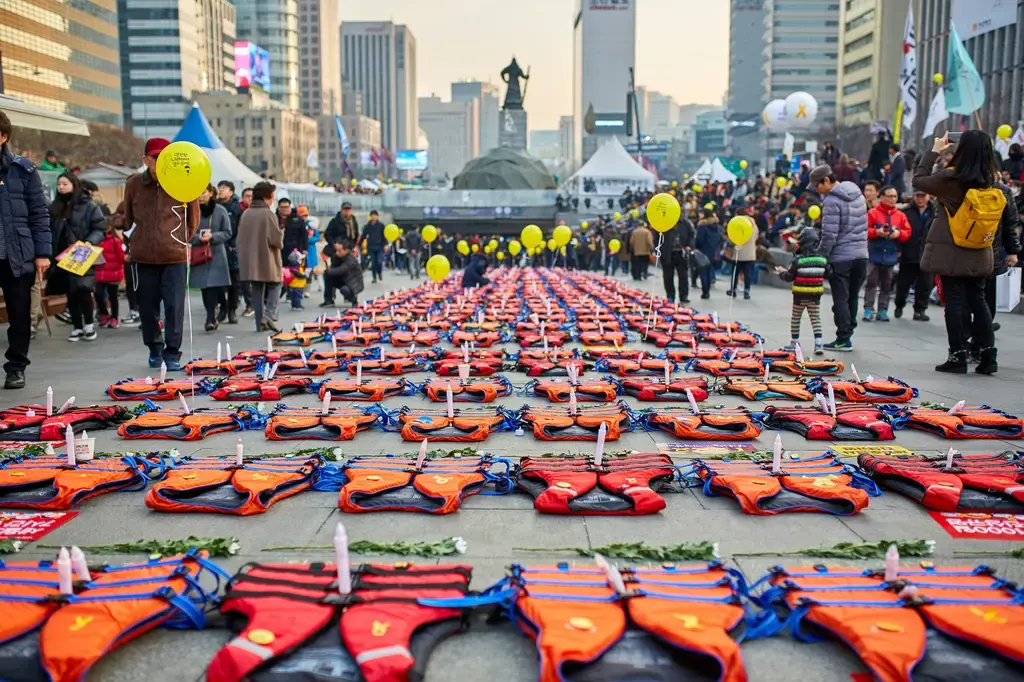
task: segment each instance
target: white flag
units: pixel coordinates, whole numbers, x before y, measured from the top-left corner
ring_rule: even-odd
[[[1011,144],[1015,143],[1024,146],[1024,124],[1019,124],[1014,135],[1010,139]]]
[[[791,133],[787,132],[784,137],[782,152],[787,158],[792,159],[795,147],[795,137]]]
[[[944,124],[950,115],[946,109],[944,90],[940,87],[937,91],[931,103],[922,136],[926,139],[933,135],[936,128],[939,124]]]
[[[903,53],[900,77],[901,100],[903,105],[902,123],[904,127],[910,128],[915,120],[918,107],[917,100],[917,80],[916,41],[913,22],[912,6],[908,6],[903,44]]]
[[[318,168],[318,163],[317,150],[314,148],[310,150],[310,151],[306,159],[306,163],[307,167],[313,169]]]

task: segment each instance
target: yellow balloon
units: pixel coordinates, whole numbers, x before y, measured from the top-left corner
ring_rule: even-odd
[[[693,184],[691,188],[693,192],[698,193],[702,192],[702,187],[697,184]]]
[[[352,186],[356,186],[358,184],[358,180],[354,178],[351,179],[351,184]]]
[[[158,182],[165,192],[177,201],[184,204],[197,199],[209,185],[212,177],[212,167],[206,154],[200,147],[190,142],[180,141],[169,144],[159,155],[156,166],[156,174]]]
[[[561,246],[559,250],[560,255],[566,255],[566,248],[565,246]]]
[[[514,256],[518,255],[522,251],[522,246],[520,242],[516,240],[511,240],[508,245],[508,250],[511,255]]]
[[[673,188],[677,188],[679,183],[678,182],[678,181],[673,180],[671,183],[671,187]]]
[[[616,254],[620,250],[621,246],[621,242],[617,239],[611,239],[608,243],[608,247],[611,254]]]
[[[621,220],[622,216],[620,212],[615,212],[613,215],[613,219],[617,221]]]
[[[497,240],[492,238],[488,243],[488,247],[493,251],[497,249],[498,245],[498,241]]]
[[[683,174],[684,180],[689,178],[690,177],[689,173],[685,173]]]
[[[433,242],[437,239],[438,235],[437,228],[432,225],[427,225],[422,228],[421,234],[423,241],[428,244]]]
[[[469,255],[470,251],[469,245],[466,240],[460,240],[457,244],[457,251],[464,256]]]
[[[748,162],[745,160],[741,160],[739,164],[740,168],[745,170],[748,166]]]
[[[520,241],[528,248],[535,248],[543,243],[543,231],[536,225],[526,225],[523,229],[520,236]]]
[[[384,229],[384,233],[385,239],[389,242],[393,242],[398,239],[401,233],[399,227],[394,224],[388,224]]]
[[[704,205],[705,209],[709,210],[713,210],[717,207],[716,206],[713,202],[709,202]]]
[[[471,247],[471,252],[476,253],[480,251],[480,248],[478,244],[473,244]]]
[[[1007,124],[1004,124],[999,126],[997,130],[997,134],[998,138],[1003,139],[1009,139],[1013,133],[1011,126]]]
[[[496,254],[496,258],[500,261],[504,259],[505,255],[503,252],[500,252]]]
[[[565,225],[559,225],[553,230],[552,239],[555,242],[557,246],[563,246],[569,243],[569,242],[572,237],[571,229]]]
[[[584,230],[588,229],[589,225],[590,224],[586,221],[582,221],[580,225],[581,229]]]
[[[808,217],[812,220],[816,220],[820,217],[821,213],[821,208],[816,205],[811,205],[808,210]]]
[[[937,84],[942,84],[944,80],[944,77],[942,73],[935,73],[933,76],[933,82]]]
[[[439,282],[445,279],[450,272],[451,266],[448,258],[443,255],[438,254],[433,256],[426,261],[425,269],[429,278],[435,282]]]
[[[779,189],[784,188],[787,183],[786,177],[780,176],[776,178],[775,184]]]
[[[751,239],[753,232],[753,222],[748,216],[735,216],[729,222],[727,226],[727,233],[729,238],[735,245],[740,246],[744,244]]]
[[[631,210],[630,215],[634,218],[638,218],[640,215],[640,210],[635,208]]]
[[[535,252],[536,251],[532,248],[526,248],[526,253],[528,257],[533,257]]]
[[[554,238],[550,238],[547,242],[547,248],[551,251],[555,251],[558,246],[557,242]]]
[[[647,206],[647,220],[657,232],[663,233],[675,226],[679,221],[681,214],[681,208],[677,199],[669,194],[661,193],[651,198]]]

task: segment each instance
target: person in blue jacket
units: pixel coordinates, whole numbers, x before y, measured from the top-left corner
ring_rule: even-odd
[[[41,180],[34,163],[29,159],[17,156],[10,151],[8,143],[13,133],[13,127],[8,117],[0,110],[0,288],[3,294],[9,323],[4,389],[17,389],[25,387],[25,370],[30,363],[28,355],[32,328],[31,291],[38,278],[49,268],[52,251],[48,207]]]
[[[702,212],[702,217],[698,222],[694,244],[694,248],[706,256],[711,264],[707,267],[700,271],[700,276],[702,292],[701,299],[710,299],[710,289],[714,266],[723,242],[721,225],[713,209],[704,208]]]
[[[483,252],[479,251],[472,254],[464,271],[462,285],[464,288],[483,286],[491,283],[485,275],[487,268],[487,262]]]

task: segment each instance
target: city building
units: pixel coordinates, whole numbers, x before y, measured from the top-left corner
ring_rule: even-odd
[[[909,0],[859,0],[855,2],[842,3],[840,11],[840,45],[836,100],[836,123],[840,126],[868,125],[874,120],[893,120],[900,97],[899,77],[902,63],[904,30]]]
[[[563,162],[567,170],[574,171],[578,166],[574,165],[575,154],[574,143],[575,139],[574,130],[574,118],[570,115],[564,115],[559,118],[559,128],[560,146]]]
[[[318,150],[318,125],[316,120],[271,99],[269,95],[255,88],[246,93],[216,92],[195,92],[193,97],[226,147],[252,170],[282,182],[309,183],[318,180],[318,170],[307,163],[311,152]]]
[[[697,115],[696,120],[693,126],[692,144],[692,152],[703,157],[721,155],[727,152],[727,135],[728,127],[726,109],[718,109]]]
[[[340,116],[349,145],[348,166],[346,170],[342,157],[342,147],[338,132],[336,116],[330,115],[322,115],[317,118],[319,142],[319,179],[336,185],[351,172],[352,176],[358,179],[377,177],[381,170],[381,163],[373,164],[373,151],[381,148],[381,128],[379,122],[359,113],[353,113]]]
[[[122,125],[121,75],[119,66],[118,11],[116,0],[94,0],[90,2],[54,2],[50,0],[3,0],[0,4],[0,81],[6,94],[54,111],[91,121],[113,125]]]
[[[762,65],[764,46],[764,36],[765,0],[731,0],[729,82],[726,100],[727,118],[730,125],[727,137],[730,154],[742,159],[750,159],[750,163],[759,163],[761,155],[761,112],[767,101],[763,101],[762,82]]]
[[[337,0],[299,0],[298,10],[299,14],[298,32],[299,42],[299,91],[300,111],[307,116],[313,116],[341,114],[342,108],[342,87],[339,36],[340,25]]]
[[[236,10],[237,40],[253,42],[268,51],[270,63],[270,87],[267,94],[275,101],[293,110],[300,109],[299,82],[299,0],[234,0]]]
[[[415,39],[408,27],[390,22],[343,22],[341,28],[342,76],[346,86],[361,94],[363,114],[381,122],[382,145],[391,155],[402,149],[415,149],[418,130],[416,83],[416,52]]]
[[[429,145],[428,167],[429,175],[436,182],[446,178],[454,178],[468,162],[480,154],[474,135],[479,125],[478,100],[443,102],[438,96],[420,97],[418,104],[419,116],[419,126],[425,132]]]
[[[672,96],[656,91],[647,91],[646,117],[644,119],[644,134],[648,130],[660,127],[674,127],[679,121],[679,105]]]
[[[982,128],[991,132],[1004,123],[1016,127],[1024,118],[1024,30],[1024,7],[1017,2],[992,3],[967,0],[934,0],[915,0],[914,7],[917,44],[919,114],[913,126],[913,140],[921,140],[929,105],[938,86],[932,81],[935,73],[946,73],[948,54],[948,35],[950,20],[954,19],[957,31],[982,79],[986,93],[986,102],[977,113],[978,119],[967,120],[959,115],[953,115],[955,126],[962,120],[969,127],[977,127],[979,119]]]
[[[451,84],[451,101],[479,100],[479,125],[477,145],[481,155],[485,154],[499,146],[499,132],[500,92],[497,86],[488,82],[470,81],[460,81]]]
[[[561,143],[561,130],[557,129],[551,130],[533,130],[529,132],[529,138],[528,151],[534,156],[549,166],[559,166],[565,158]]]
[[[579,164],[585,162],[608,136],[617,136],[625,143],[627,100],[627,94],[631,86],[636,49],[636,0],[576,0],[573,24],[573,71],[574,163]]]
[[[793,92],[804,91],[815,97],[818,103],[817,126],[829,126],[835,123],[837,65],[841,49],[839,45],[839,21],[840,1],[804,0],[764,0],[764,11],[762,101],[766,103],[775,99],[784,99]],[[768,134],[766,148],[772,156],[781,150],[784,136],[780,134]],[[858,4],[864,0],[843,0],[848,4]]]
[[[195,91],[234,90],[235,7],[229,0],[118,0],[120,24],[121,88],[125,125],[139,138],[159,137],[174,138],[191,106],[190,96]]]

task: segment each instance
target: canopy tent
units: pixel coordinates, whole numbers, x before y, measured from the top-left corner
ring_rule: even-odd
[[[83,120],[67,115],[54,112],[7,95],[0,94],[0,110],[7,115],[15,129],[24,128],[71,135],[90,136],[87,123]]]
[[[192,108],[174,139],[174,142],[183,141],[192,142],[201,148],[208,156],[213,170],[211,181],[216,184],[223,180],[228,180],[234,183],[236,191],[239,195],[244,187],[250,187],[263,179],[240,161],[222,142],[210,126],[208,121],[197,104],[193,104]]]
[[[736,182],[737,176],[726,168],[717,157],[713,159],[705,159],[700,168],[691,175],[690,180],[702,182]]]
[[[636,162],[616,137],[609,137],[582,167],[568,180],[567,184],[571,192],[582,194],[613,195],[621,195],[627,189],[654,190],[655,176]],[[592,180],[594,188],[588,192],[586,187]]]

